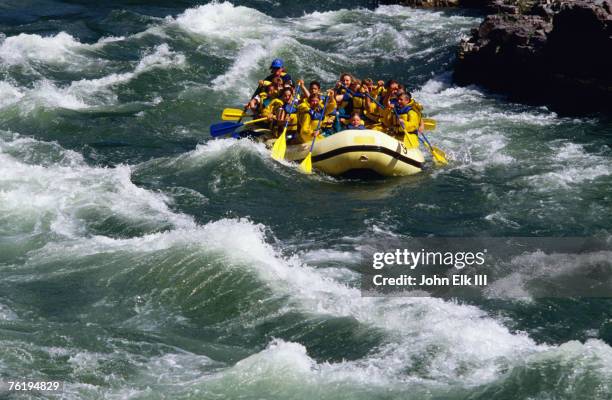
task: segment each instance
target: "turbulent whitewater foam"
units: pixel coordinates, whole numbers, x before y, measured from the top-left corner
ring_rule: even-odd
[[[45,37],[35,34],[28,34],[22,33],[16,36],[12,36],[5,39],[0,45],[0,58],[4,63],[12,65],[17,64],[24,64],[32,60],[44,62],[71,63],[78,63],[86,58],[77,54],[76,50],[85,46],[72,36],[64,32],[61,32],[54,36]]]
[[[268,39],[272,34],[276,32],[275,27],[276,21],[272,18],[254,9],[242,6],[235,6],[229,2],[214,2],[188,9],[183,13],[174,19],[170,18],[167,20],[175,23],[184,29],[194,33],[218,38],[222,40],[233,40],[240,41],[250,38]]]
[[[4,41],[0,42],[0,60],[9,65],[28,65],[33,62],[65,64],[66,68],[73,69],[77,69],[81,67],[83,63],[89,64],[94,62],[101,63],[101,60],[95,60],[83,54],[79,54],[79,50],[99,48],[109,43],[125,39],[121,37],[108,37],[100,39],[96,44],[84,44],[80,42],[71,35],[65,32],[60,32],[53,36],[44,37],[36,34],[28,34],[22,33],[16,36],[7,37]]]
[[[356,364],[345,364],[349,371],[370,370],[382,379],[402,379],[402,371],[411,366],[420,355],[429,354],[428,377],[452,382],[459,377],[472,383],[498,377],[498,369],[511,364],[516,354],[528,354],[543,350],[524,335],[515,335],[474,307],[454,304],[435,299],[410,298],[400,299],[363,298],[359,291],[335,280],[332,275],[321,273],[305,264],[296,256],[288,260],[284,259],[266,241],[266,227],[244,220],[222,219],[199,227],[189,217],[169,211],[166,197],[137,187],[130,181],[130,168],[126,166],[110,169],[89,167],[77,162],[67,166],[52,165],[47,167],[26,164],[3,151],[0,155],[2,170],[0,204],[4,221],[2,226],[13,226],[17,233],[31,235],[45,231],[58,237],[38,250],[29,252],[29,264],[47,263],[54,259],[77,259],[87,255],[121,251],[136,253],[197,246],[208,252],[220,252],[235,263],[253,272],[274,291],[290,299],[288,307],[305,312],[320,315],[353,317],[363,324],[386,330],[389,335],[390,345]],[[153,232],[143,236],[126,239],[87,234],[93,221],[89,215],[96,219],[116,216],[133,224],[146,224]],[[26,141],[12,146],[29,146],[36,142]],[[173,230],[158,232],[154,231],[169,225]],[[456,342],[463,342],[465,347],[457,348]],[[433,346],[438,349],[433,355],[429,349]]]
[[[166,23],[201,37],[205,41],[204,48],[215,55],[233,60],[226,72],[213,80],[210,89],[224,91],[232,90],[244,97],[250,95],[243,84],[244,80],[255,82],[273,57],[282,56],[304,76],[332,82],[340,71],[370,64],[377,57],[409,58],[415,56],[413,48],[438,29],[455,29],[462,24],[467,28],[472,18],[455,19],[449,22],[439,14],[382,6],[375,13],[364,9],[354,10],[342,10],[310,13],[298,18],[274,19],[254,9],[225,2],[213,2],[205,5],[189,9],[175,18],[167,18]],[[417,24],[423,31],[415,32],[405,29],[405,25],[424,19],[428,19],[429,24]],[[363,24],[351,23],[357,17]],[[394,14],[400,14],[401,18],[388,18]]]
[[[571,292],[559,294],[558,287],[563,287],[573,281],[578,286],[584,286],[593,284],[587,278],[604,282],[610,280],[609,265],[612,258],[612,252],[606,251],[593,252],[582,254],[569,254],[559,253],[547,254],[541,251],[523,254],[512,259],[507,267],[512,272],[500,279],[496,279],[485,291],[494,297],[509,298],[521,298],[530,299],[534,297],[570,296],[581,291],[583,295],[587,295],[588,290],[576,290],[580,287],[573,287]],[[598,295],[602,295],[602,289],[598,288]],[[550,286],[542,285],[546,281]]]
[[[87,232],[87,226],[98,223],[106,219],[118,218],[154,230],[168,226],[191,226],[191,218],[170,212],[167,205],[168,200],[165,196],[147,191],[136,186],[130,181],[131,169],[127,165],[114,168],[96,168],[87,166],[80,157],[75,157],[73,152],[65,151],[63,157],[66,161],[45,166],[25,163],[28,159],[28,147],[39,147],[36,151],[41,151],[40,142],[30,139],[18,140],[12,142],[0,141],[0,205],[3,234],[33,236],[43,233],[47,235],[52,234],[67,238],[79,237]],[[57,162],[57,149],[50,149],[52,159]],[[15,157],[24,157],[23,161]]]
[[[140,165],[109,168],[89,166],[79,153],[33,139],[6,134],[0,137],[0,262],[8,284],[22,285],[7,300],[0,298],[0,322],[9,325],[32,319],[21,340],[3,339],[0,347],[17,361],[0,365],[2,372],[14,370],[16,364],[26,371],[67,371],[66,397],[144,397],[381,398],[456,398],[515,383],[515,397],[572,397],[581,387],[606,384],[611,378],[612,349],[601,341],[571,342],[556,346],[536,343],[526,333],[511,331],[497,318],[474,306],[431,298],[366,298],[354,287],[366,247],[405,234],[401,219],[415,214],[444,218],[449,198],[435,199],[436,190],[456,190],[459,195],[482,188],[482,215],[491,223],[518,230],[539,206],[564,217],[573,206],[519,200],[540,193],[533,185],[548,185],[566,192],[574,183],[604,183],[610,169],[608,157],[565,139],[550,141],[543,132],[575,123],[544,110],[514,105],[474,87],[458,88],[446,77],[435,76],[414,94],[439,125],[429,139],[455,157],[455,165],[423,177],[418,186],[408,179],[352,190],[361,183],[327,180],[312,191],[324,197],[326,189],[361,213],[381,206],[392,210],[362,221],[368,233],[356,237],[344,228],[333,233],[342,245],[306,244],[293,231],[278,239],[273,234],[291,229],[281,215],[265,215],[272,223],[227,217],[225,213],[243,199],[223,197],[226,174],[213,172],[230,169],[241,194],[279,184],[256,169],[261,159],[294,184],[296,171],[271,161],[263,145],[229,139],[209,141],[184,154],[154,159]],[[133,35],[124,40],[131,46],[150,46],[136,62],[131,54],[117,62],[121,69],[101,68],[100,74],[62,83],[43,73],[32,86],[19,86],[21,66],[51,67],[72,72],[82,63],[98,62],[91,46],[105,46],[105,40],[89,46],[64,33],[53,36],[19,35],[0,42],[0,58],[8,68],[7,80],[0,83],[0,108],[56,107],[83,109],[117,103],[118,89],[146,72],[186,65],[184,54],[212,55],[215,69],[223,62],[226,72],[199,85],[216,86],[217,92],[194,99],[198,106],[214,97],[244,98],[267,68],[271,57],[283,56],[293,68],[294,77],[322,78],[328,84],[344,69],[394,76],[397,72],[387,64],[399,59],[409,67],[434,57],[442,46],[455,47],[456,32],[468,29],[477,19],[395,6],[382,6],[373,12],[361,9],[310,13],[298,18],[273,18],[250,8],[214,2],[153,22],[157,36]],[[320,353],[324,341],[333,341],[334,327],[313,342],[309,332],[299,332],[289,340],[270,339],[276,332],[285,330],[296,315],[301,321],[349,322],[368,337],[382,337],[375,345],[364,343],[365,353],[342,361],[343,349],[331,348],[343,338],[324,349],[335,362]],[[185,174],[207,177],[210,170],[210,201],[181,213],[171,196],[133,184],[139,182],[173,193],[163,179],[182,186]],[[231,282],[214,289],[235,288],[235,277],[252,285],[260,298],[223,302],[238,315],[223,314],[213,327],[204,322],[215,295],[201,289],[215,279]],[[55,289],[70,291],[82,280],[64,279],[71,274],[85,278],[85,292],[97,302],[75,312],[61,311]],[[164,122],[189,125],[188,146],[200,140],[212,117],[187,122],[179,111]],[[417,198],[413,207],[397,213],[385,199],[398,200],[407,186]],[[529,270],[522,270],[509,284],[529,297]],[[53,292],[53,298],[38,306],[22,293],[40,294],[38,284]],[[37,331],[56,335],[57,329],[91,329],[58,338],[32,338]],[[554,184],[569,163],[580,172],[561,185]],[[535,385],[542,383],[544,394],[523,385],[525,376],[536,376]],[[191,347],[204,354],[212,330],[212,358],[182,350]],[[92,121],[112,130],[118,123],[104,117]],[[227,356],[221,349],[229,341],[241,349]],[[472,218],[474,214],[459,207],[452,218]],[[132,97],[143,96],[140,82],[128,88]],[[102,308],[111,324],[94,325]],[[537,221],[547,225],[559,220],[547,214]],[[527,176],[515,177],[511,174],[524,165]],[[62,347],[37,346],[55,339]],[[178,187],[197,196],[199,188]],[[142,149],[144,160],[158,156]],[[142,283],[160,270],[159,279]],[[312,205],[307,195],[298,206]],[[348,23],[357,19],[364,22],[363,27]],[[61,115],[54,135],[63,128]],[[33,115],[21,116],[36,125]],[[159,308],[175,307],[165,315]],[[214,362],[215,354],[228,362]]]
[[[0,303],[0,321],[10,321],[15,320],[18,318],[16,314],[7,306]]]
[[[0,107],[17,103],[21,104],[20,109],[25,112],[31,112],[39,106],[53,107],[77,110],[98,106],[113,104],[117,101],[117,95],[113,90],[117,85],[124,84],[144,73],[156,68],[180,68],[185,62],[184,55],[172,51],[167,44],[160,44],[141,59],[132,72],[120,73],[114,73],[95,79],[85,79],[74,81],[69,86],[60,86],[47,79],[43,79],[34,83],[33,88],[21,91],[5,82],[0,82],[0,94],[6,94],[4,102],[0,103]]]
[[[553,150],[553,155],[551,161],[551,166],[554,170],[527,178],[529,184],[541,191],[547,191],[553,189],[574,189],[574,185],[593,181],[602,177],[609,177],[612,173],[612,164],[608,158],[586,152],[583,145],[562,141],[557,141],[550,144]]]
[[[0,109],[4,107],[8,106],[19,101],[24,95],[19,89],[13,86],[9,83],[5,81],[0,81]]]

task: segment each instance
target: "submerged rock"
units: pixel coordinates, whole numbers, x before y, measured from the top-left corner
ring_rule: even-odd
[[[612,1],[587,1],[549,0],[531,3],[526,10],[501,2],[496,5],[506,12],[487,16],[479,28],[473,30],[470,38],[461,41],[454,77],[459,84],[480,84],[492,90],[510,94],[515,99],[550,105],[559,110],[572,113],[598,110],[612,112]]]

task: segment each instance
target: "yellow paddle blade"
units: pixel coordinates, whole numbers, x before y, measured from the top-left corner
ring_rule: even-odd
[[[284,129],[282,134],[276,141],[274,144],[272,151],[272,157],[276,160],[280,160],[284,159],[285,154],[286,150],[286,129]]]
[[[441,164],[448,164],[448,161],[444,152],[440,149],[436,147],[431,147],[430,149],[431,153],[434,158],[434,160]]]
[[[413,134],[408,134],[407,132],[404,136],[404,140],[403,142],[405,147],[410,148],[417,148],[419,145],[418,139],[417,135]]]
[[[433,119],[428,118],[424,118],[423,121],[425,130],[434,130],[436,127],[436,121]]]
[[[223,110],[222,116],[222,120],[237,120],[244,116],[249,116],[241,109],[227,108]]]
[[[311,174],[312,172],[312,154],[313,153],[309,152],[305,159],[301,162],[299,167],[301,171],[307,174]]]

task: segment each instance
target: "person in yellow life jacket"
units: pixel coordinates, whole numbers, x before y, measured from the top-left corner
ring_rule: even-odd
[[[279,77],[282,79],[284,84],[288,84],[293,86],[293,82],[291,76],[287,72],[285,68],[284,61],[279,58],[273,60],[270,66],[270,70],[271,74],[267,76],[264,80],[269,81],[273,81],[274,78]]]
[[[414,100],[409,92],[406,91],[405,86],[400,85],[396,93],[396,98],[401,97],[406,92],[411,99],[408,105],[418,114],[419,120],[419,129],[420,133],[424,128],[424,125],[422,119],[422,113],[423,109],[422,105]],[[393,103],[397,105],[397,100],[392,100]]]
[[[267,103],[261,111],[260,117],[264,117],[268,119],[267,125],[274,135],[276,132],[276,128],[275,130],[277,124],[276,117],[278,115],[279,111],[283,104],[283,99],[282,101],[280,97],[282,92],[277,91],[279,90],[273,85],[276,92],[276,97],[267,101],[268,99],[264,102]]]
[[[247,105],[248,109],[252,110],[255,119],[256,118],[263,115],[265,109],[270,103],[274,99],[278,97],[278,91],[276,87],[271,83],[263,88],[265,89],[254,97]]]
[[[378,101],[371,100],[368,96],[366,99],[366,126],[370,129],[374,129],[386,132],[391,130],[393,123],[392,118],[393,114],[384,111],[389,108],[382,109],[379,105],[386,105],[390,100],[393,105],[397,105],[397,99],[400,89],[400,84],[392,79],[386,82],[378,81],[376,91],[378,95],[371,94],[371,96]]]
[[[400,88],[400,83],[392,79],[386,82],[383,89],[380,92],[378,100],[382,104],[387,104],[388,100],[391,98],[397,97],[397,93]],[[395,105],[395,100],[393,102]]]
[[[340,122],[345,125],[347,124],[351,114],[357,112],[364,116],[366,104],[365,98],[367,97],[362,89],[361,81],[357,79],[353,79],[347,91],[342,95],[336,95],[336,100],[338,104],[338,108],[340,109]]]
[[[379,87],[374,87],[372,81],[372,85],[364,85],[362,90],[365,96],[364,101],[364,107],[363,118],[365,126],[369,129],[384,130],[384,125],[381,123],[384,115],[384,111],[377,103],[378,93],[380,92]]]
[[[278,99],[279,95],[279,92],[275,86],[271,84],[271,85],[267,86],[265,92],[259,94],[254,100],[258,101],[257,102],[257,108],[254,112],[257,117],[264,116],[264,110],[270,105],[273,100]]]
[[[337,82],[334,90],[336,95],[338,95],[346,93],[346,88],[345,90],[343,86],[347,87],[351,87],[350,86],[353,80],[353,76],[347,73],[342,73],[340,76],[339,81]]]
[[[312,142],[313,136],[318,136],[320,132],[316,130],[319,125],[319,120],[323,118],[320,131],[324,128],[324,123],[327,119],[327,124],[331,125],[330,118],[334,118],[332,114],[336,106],[333,90],[330,90],[326,93],[329,98],[324,110],[323,108],[324,104],[318,94],[311,93],[307,102],[302,102],[298,107],[299,137],[295,142],[304,143]]]
[[[375,97],[379,94],[377,93],[377,88],[374,83],[374,82],[371,78],[367,78],[362,81],[362,87],[368,91],[371,95]]]
[[[418,112],[413,108],[414,104],[411,97],[410,93],[406,92],[399,96],[396,100],[396,104],[394,105],[391,98],[388,99],[385,111],[385,117],[389,125],[389,129],[387,133],[399,140],[403,140],[405,134],[418,134],[418,130],[420,125],[420,117]]]
[[[361,130],[366,129],[364,122],[361,118],[360,114],[358,112],[354,112],[351,116],[348,124],[346,128],[346,129]]]
[[[297,109],[293,106],[294,94],[293,90],[290,88],[285,88],[281,93],[280,99],[274,99],[266,109],[265,115],[272,123],[272,130],[277,138],[281,135],[287,121],[288,121],[286,134],[288,142],[295,138],[298,130],[298,124]]]

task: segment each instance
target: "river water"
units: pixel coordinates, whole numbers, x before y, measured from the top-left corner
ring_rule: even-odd
[[[608,399],[612,397],[612,302],[606,299],[532,299],[526,284],[522,299],[465,301],[406,297],[383,298],[361,297],[358,268],[368,263],[363,250],[416,236],[609,236],[612,226],[610,121],[603,116],[563,117],[545,108],[518,104],[475,87],[456,87],[451,78],[452,63],[459,38],[480,23],[481,16],[465,10],[420,10],[347,1],[295,2],[261,0],[207,3],[184,1],[109,1],[97,6],[88,1],[8,1],[0,5],[0,136],[0,377],[65,381],[63,398],[74,399],[514,399]],[[439,126],[428,138],[454,159],[442,170],[428,161],[428,170],[419,176],[375,181],[341,180],[318,174],[305,176],[289,165],[274,162],[262,145],[234,139],[210,140],[208,129],[225,107],[243,105],[273,57],[283,57],[294,77],[316,78],[330,85],[343,70],[378,79],[395,78],[405,83]],[[593,260],[572,259],[575,268]]]

